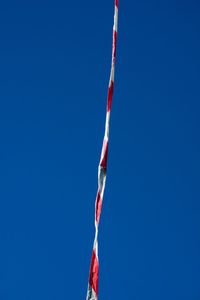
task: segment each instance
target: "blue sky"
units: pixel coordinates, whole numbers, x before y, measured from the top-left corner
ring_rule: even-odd
[[[113,15],[113,1],[14,1],[1,1],[0,10],[0,300],[44,300],[85,299],[94,231],[94,204],[97,186],[97,169],[103,136],[107,89],[110,68]],[[200,299],[200,146],[199,136],[200,124],[199,111],[200,83],[200,4],[198,0],[138,1],[127,0],[119,2],[119,34],[117,54],[115,90],[112,109],[107,183],[100,226],[99,247],[100,268],[99,299],[156,300],[193,300]]]

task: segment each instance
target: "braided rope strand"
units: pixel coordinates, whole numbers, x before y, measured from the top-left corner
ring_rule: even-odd
[[[98,247],[98,230],[101,212],[104,193],[106,181],[106,173],[107,167],[108,149],[109,135],[110,119],[110,115],[113,95],[114,87],[114,77],[115,69],[116,49],[117,38],[118,20],[118,0],[115,0],[114,19],[113,31],[112,52],[112,56],[110,76],[109,83],[107,101],[107,105],[105,126],[105,130],[102,148],[100,160],[98,168],[98,187],[96,199],[95,204],[95,235],[92,254],[91,262],[90,267],[88,287],[86,300],[98,300],[98,284],[99,270]]]

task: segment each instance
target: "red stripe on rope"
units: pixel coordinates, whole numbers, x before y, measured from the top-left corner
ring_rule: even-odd
[[[112,100],[114,89],[114,85],[113,81],[111,81],[108,91],[107,107],[107,109],[108,112],[111,110]]]
[[[117,37],[117,33],[118,32],[114,31],[113,36],[113,58],[115,61],[116,53],[116,49]]]
[[[98,191],[96,199],[96,222],[99,223],[100,216],[102,207],[102,201],[101,196],[99,191]]]
[[[95,292],[98,297],[98,273],[99,265],[95,250],[94,248],[93,250],[91,261],[91,263],[89,279],[89,283],[91,287]]]
[[[103,145],[102,158],[100,164],[101,167],[106,171],[107,166],[108,150],[108,141],[104,140]]]

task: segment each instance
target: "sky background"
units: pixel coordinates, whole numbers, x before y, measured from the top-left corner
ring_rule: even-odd
[[[113,1],[73,1],[51,0],[11,1],[0,2],[0,300],[44,300],[85,299],[94,231],[94,207],[97,185],[97,171],[104,130],[107,89],[110,69],[113,16]],[[200,120],[200,4],[199,0],[138,1],[128,0],[119,2],[119,33],[116,68],[115,89],[112,109],[107,183],[100,226],[99,247],[100,268],[99,299],[154,300],[200,300]]]

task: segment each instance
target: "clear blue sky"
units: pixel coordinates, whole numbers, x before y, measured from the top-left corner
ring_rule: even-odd
[[[94,231],[94,204],[97,186],[97,170],[104,128],[107,89],[110,67],[113,14],[113,1],[61,1],[12,1],[1,1],[0,8],[0,300],[54,300],[85,299]],[[100,261],[99,299],[154,300],[200,300],[200,122],[200,2],[196,0],[141,1],[121,0],[119,16],[119,36],[117,53],[116,80],[112,111],[107,183],[100,227],[99,255]]]

